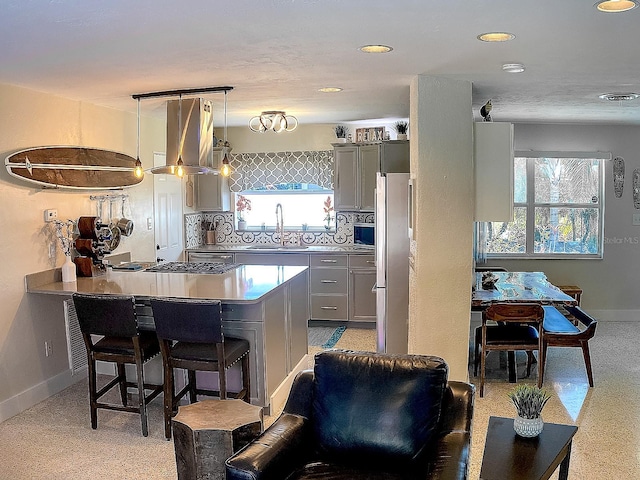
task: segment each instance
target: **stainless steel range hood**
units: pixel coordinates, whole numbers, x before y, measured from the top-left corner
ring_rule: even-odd
[[[166,166],[155,167],[150,170],[152,174],[175,174],[177,166],[179,151],[182,159],[184,175],[205,174],[219,174],[218,170],[213,168],[213,114],[211,102],[200,98],[188,98],[190,99],[171,100],[167,102]]]

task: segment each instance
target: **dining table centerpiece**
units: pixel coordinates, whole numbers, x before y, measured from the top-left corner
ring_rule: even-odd
[[[518,386],[508,394],[508,396],[516,408],[517,415],[514,419],[514,430],[520,436],[528,438],[532,438],[537,436],[543,431],[544,423],[541,415],[544,407],[551,397],[546,391],[534,385],[523,384]]]

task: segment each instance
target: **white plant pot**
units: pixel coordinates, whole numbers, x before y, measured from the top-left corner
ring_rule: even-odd
[[[76,282],[76,265],[72,262],[70,254],[65,257],[65,263],[61,266],[62,275],[62,279],[63,283],[69,283]]]
[[[407,134],[397,134],[397,140],[407,140]]]
[[[544,423],[542,417],[540,417],[533,419],[528,419],[517,416],[514,419],[514,430],[518,435],[526,438],[530,438],[537,437],[543,430]]]
[[[346,138],[337,138],[336,141],[338,143],[346,143]]]
[[[246,222],[247,221],[241,220],[239,221],[238,222],[238,230],[245,230],[247,225]]]

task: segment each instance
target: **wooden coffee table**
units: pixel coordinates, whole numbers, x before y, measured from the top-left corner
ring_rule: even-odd
[[[531,480],[544,480],[549,478],[560,465],[559,480],[567,480],[571,452],[572,440],[578,428],[575,426],[549,423],[545,423],[543,431],[537,438],[524,438],[517,435],[513,428],[513,418],[492,417],[489,420],[480,475],[480,480],[501,480],[508,479]]]

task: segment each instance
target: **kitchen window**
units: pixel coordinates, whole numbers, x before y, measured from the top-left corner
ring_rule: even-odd
[[[283,210],[283,218],[286,229],[302,229],[304,224],[310,229],[316,229],[323,228],[327,224],[324,209],[324,202],[329,198],[333,206],[333,190],[324,189],[315,184],[289,183],[268,186],[244,191],[240,193],[251,202],[251,211],[243,211],[243,217],[249,229],[259,229],[263,227],[271,230],[275,228],[276,222],[276,204],[281,203]],[[335,228],[335,212],[331,211],[330,216],[332,217],[331,226]]]
[[[486,257],[490,258],[602,258],[603,246],[604,202],[603,160],[610,158],[610,154],[575,152],[517,152],[514,159],[514,217],[512,222],[486,222],[480,227],[479,242],[485,245]]]

